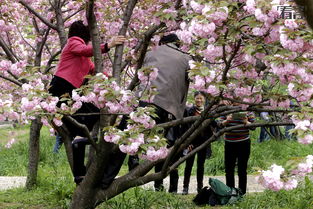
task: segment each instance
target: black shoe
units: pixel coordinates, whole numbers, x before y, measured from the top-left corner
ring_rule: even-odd
[[[182,195],[188,195],[188,187],[184,187],[182,193]]]
[[[84,177],[82,176],[75,176],[74,179],[74,183],[75,181],[76,185],[78,185],[83,181]]]

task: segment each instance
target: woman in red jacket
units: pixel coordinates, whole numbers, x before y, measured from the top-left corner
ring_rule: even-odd
[[[61,55],[60,60],[53,78],[50,84],[49,92],[54,96],[60,97],[67,93],[72,96],[72,90],[80,87],[84,83],[85,75],[94,74],[94,65],[90,59],[93,55],[92,45],[88,45],[90,38],[90,32],[88,26],[85,26],[82,21],[76,21],[70,25],[67,43],[63,49]],[[84,165],[84,157],[85,147],[87,140],[83,138],[73,141],[73,155],[74,167],[73,171],[76,183],[80,183],[87,170]],[[93,126],[99,118],[99,115],[94,115],[90,116],[73,116],[79,123],[85,124],[91,131]],[[108,52],[110,48],[120,44],[123,44],[126,40],[124,36],[115,36],[110,43],[101,44],[102,53]],[[83,132],[69,121],[63,119],[63,121],[70,133],[73,139],[78,136],[86,136]],[[99,112],[98,108],[92,104],[88,103],[83,103],[81,108],[75,113],[84,113]],[[61,102],[57,104],[60,106]]]

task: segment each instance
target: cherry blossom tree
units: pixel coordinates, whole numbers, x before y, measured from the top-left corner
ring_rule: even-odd
[[[242,111],[267,112],[292,115],[292,121],[283,120],[275,122],[267,122],[261,121],[247,126],[253,127],[266,126],[279,126],[295,124],[293,132],[301,143],[309,143],[313,142],[312,131],[312,74],[311,69],[312,33],[304,20],[282,20],[276,6],[285,4],[285,0],[240,0],[218,1],[190,0],[102,1],[75,1],[59,0],[49,1],[25,0],[13,1],[1,0],[0,12],[0,22],[1,32],[0,45],[3,50],[0,54],[0,75],[1,81],[0,120],[15,120],[25,123],[32,120],[30,139],[30,153],[34,153],[34,157],[30,159],[30,165],[38,163],[39,147],[39,131],[42,123],[58,131],[65,142],[69,162],[72,166],[71,138],[61,119],[66,118],[79,128],[84,130],[91,144],[91,154],[87,164],[88,170],[84,181],[75,189],[70,208],[92,208],[130,188],[163,178],[188,158],[226,132],[243,126],[230,127],[219,130],[207,141],[177,161],[177,155],[190,144],[195,137],[211,123],[214,118]],[[150,81],[157,76],[158,68],[143,68],[143,59],[149,47],[154,48],[161,34],[176,31],[183,43],[182,52],[191,55],[189,76],[192,81],[191,88],[207,92],[212,98],[209,104],[200,116],[191,117],[156,125],[153,119],[154,110],[150,108],[136,108],[138,102],[133,91],[140,81],[146,85],[148,90],[141,95],[142,100],[151,101],[156,93],[150,85]],[[96,75],[90,76],[88,84],[74,91],[71,98],[63,98],[65,102],[60,108],[56,106],[59,99],[51,96],[47,91],[60,51],[66,42],[66,28],[76,19],[82,19],[89,26],[91,33]],[[281,166],[273,165],[269,171],[262,171],[259,180],[265,187],[275,190],[296,188],[297,182],[295,176],[304,175],[312,171],[312,155],[289,171]],[[132,155],[136,154],[142,159],[139,165],[128,173],[115,179],[108,188],[102,189],[100,185],[106,165],[117,150]],[[80,124],[71,117],[83,102],[91,102],[101,109],[99,125],[90,134],[86,126]],[[176,125],[194,122],[190,129],[179,138],[172,147],[168,148],[162,130]],[[108,41],[113,35],[126,35],[128,42],[117,47],[104,57],[101,54],[100,43]],[[117,128],[122,115],[129,115],[128,126],[123,132]],[[164,163],[162,171],[157,173],[148,173],[159,161]],[[235,107],[219,105],[221,100],[228,100],[241,104]],[[295,103],[297,107],[290,108],[290,100]],[[105,77],[102,72],[108,72],[112,77]]]

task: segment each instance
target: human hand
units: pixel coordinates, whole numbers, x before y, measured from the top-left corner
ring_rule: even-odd
[[[108,48],[111,48],[116,46],[119,45],[123,44],[126,40],[125,36],[119,35],[118,36],[114,36],[108,44]]]
[[[230,106],[231,104],[232,103],[228,100],[221,100],[220,103],[220,105]]]
[[[246,116],[243,120],[244,125],[247,125],[251,123],[248,121],[248,117]]]
[[[225,120],[221,123],[225,126],[228,122],[232,120],[232,114],[228,115],[227,114],[226,120]]]

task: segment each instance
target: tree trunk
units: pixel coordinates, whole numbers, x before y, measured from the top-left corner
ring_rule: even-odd
[[[29,157],[28,172],[26,184],[26,189],[30,189],[36,184],[37,180],[38,163],[39,159],[39,151],[40,145],[39,147],[40,132],[42,125],[40,117],[36,117],[36,119],[32,121],[30,129],[29,148]]]

